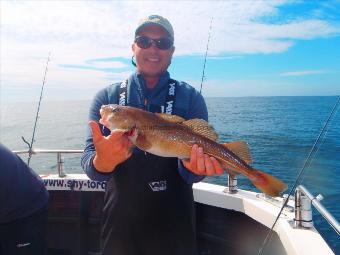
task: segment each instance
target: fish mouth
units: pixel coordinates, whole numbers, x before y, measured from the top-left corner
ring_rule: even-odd
[[[108,121],[102,118],[100,118],[99,123],[103,125],[103,126],[107,126],[108,122]]]
[[[110,113],[109,108],[110,110],[109,106],[105,106],[107,105],[100,107],[100,114],[101,118],[99,119],[99,123],[103,125],[104,126],[109,127],[110,123],[109,119],[110,117]]]
[[[103,116],[99,119],[99,123],[108,128],[111,130],[114,129],[110,122],[109,117],[110,116],[105,116],[101,115]]]

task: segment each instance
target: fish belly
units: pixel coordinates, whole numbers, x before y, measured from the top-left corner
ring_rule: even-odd
[[[152,145],[149,149],[145,150],[149,153],[163,157],[176,157],[180,159],[190,158],[190,147],[186,146],[182,144],[176,144],[176,145],[168,143],[159,144],[155,143],[156,144],[152,144]]]

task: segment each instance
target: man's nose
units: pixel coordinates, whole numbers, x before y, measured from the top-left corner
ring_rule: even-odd
[[[149,48],[151,50],[158,51],[159,50],[157,46],[156,47],[156,43],[157,42],[153,41],[152,40],[151,45]]]

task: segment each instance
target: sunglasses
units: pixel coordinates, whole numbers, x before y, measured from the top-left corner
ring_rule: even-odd
[[[159,49],[162,50],[167,50],[173,46],[173,40],[170,40],[172,39],[166,37],[164,38],[154,39],[144,36],[137,36],[135,39],[135,44],[136,42],[137,46],[143,49],[147,49],[151,47],[152,43]]]

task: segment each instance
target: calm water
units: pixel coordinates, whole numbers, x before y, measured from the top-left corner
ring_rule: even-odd
[[[220,135],[219,141],[224,142],[236,140],[243,140],[248,142],[252,153],[254,167],[273,174],[288,183],[291,187],[308,154],[336,101],[337,97],[251,97],[249,98],[208,98],[209,119]],[[84,145],[88,110],[90,102],[86,101],[76,101],[72,102],[42,102],[41,112],[36,133],[35,148],[58,149],[82,149]],[[316,154],[307,170],[302,183],[315,195],[321,193],[324,197],[323,204],[339,222],[340,210],[340,179],[338,175],[340,170],[340,113],[337,112]],[[37,103],[23,103],[21,104],[2,104],[0,122],[0,141],[13,150],[28,149],[21,139],[21,135],[30,141],[34,122]],[[336,254],[340,254],[340,240],[338,236],[316,211],[313,218],[316,226]],[[56,169],[55,156],[37,156],[33,157],[31,166],[41,173],[45,173]],[[68,172],[81,173],[79,166],[79,156],[66,156],[65,168]],[[227,176],[206,178],[205,181],[225,185]],[[255,190],[247,179],[240,177],[238,181],[240,187]]]

